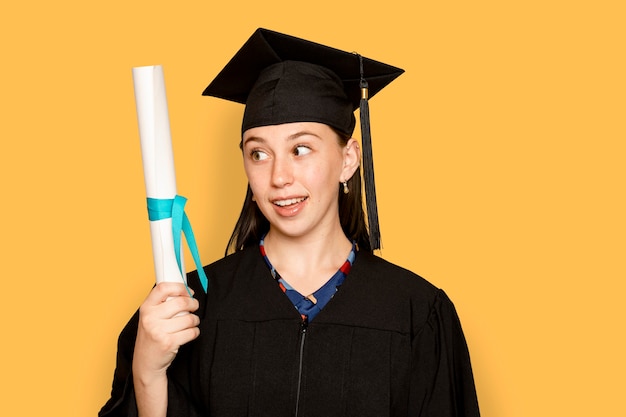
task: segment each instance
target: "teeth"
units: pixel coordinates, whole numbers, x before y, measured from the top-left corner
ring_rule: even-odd
[[[301,198],[295,198],[284,200],[279,200],[274,202],[274,204],[279,206],[282,207],[298,203],[303,201],[306,199],[303,197]]]

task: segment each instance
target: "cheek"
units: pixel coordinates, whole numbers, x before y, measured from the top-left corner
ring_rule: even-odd
[[[260,182],[253,177],[252,178],[248,177],[248,183],[253,194],[253,195],[257,196],[261,196],[263,192],[263,187],[262,187]]]
[[[303,173],[303,180],[312,187],[323,190],[331,190],[334,192],[336,183],[338,184],[340,172],[334,165],[326,164],[316,164],[315,166]]]
[[[252,188],[254,192],[254,188],[258,188],[258,186],[261,182],[263,175],[262,170],[257,167],[244,163],[244,171],[245,173],[251,188]]]

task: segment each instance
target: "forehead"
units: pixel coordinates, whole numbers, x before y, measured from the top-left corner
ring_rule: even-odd
[[[324,124],[315,122],[298,122],[294,123],[289,123],[256,127],[246,130],[243,135],[243,143],[253,141],[284,140],[293,140],[305,136],[309,136],[323,140],[327,139],[336,138],[336,133],[328,126]]]

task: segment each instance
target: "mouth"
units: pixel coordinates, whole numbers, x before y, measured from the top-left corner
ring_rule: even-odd
[[[305,201],[308,197],[301,197],[297,198],[293,198],[281,200],[277,200],[273,201],[273,204],[280,207],[285,207],[300,203],[301,202]]]

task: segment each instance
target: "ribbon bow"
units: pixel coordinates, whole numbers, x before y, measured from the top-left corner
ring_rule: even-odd
[[[148,216],[150,221],[155,221],[170,218],[172,218],[172,226],[173,240],[176,259],[181,276],[185,277],[185,272],[182,270],[180,249],[181,245],[181,235],[183,232],[196,266],[200,281],[206,294],[208,286],[208,280],[205,273],[200,259],[196,242],[190,222],[184,210],[187,198],[177,195],[172,199],[161,199],[147,198]]]

